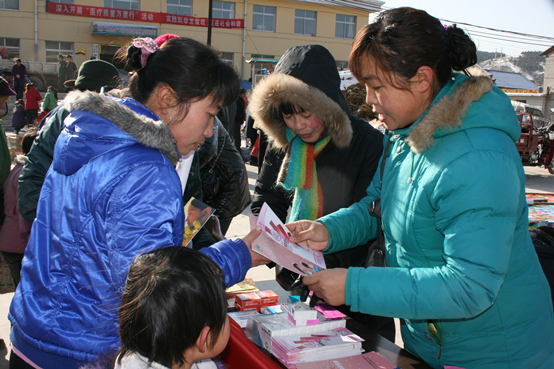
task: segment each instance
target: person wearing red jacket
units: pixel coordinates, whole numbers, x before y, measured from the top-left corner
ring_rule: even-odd
[[[38,102],[42,99],[41,95],[32,83],[28,83],[25,88],[25,107],[26,121],[27,125],[33,125],[38,116],[38,112],[39,106]]]

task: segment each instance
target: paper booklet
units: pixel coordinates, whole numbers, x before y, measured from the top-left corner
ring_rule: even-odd
[[[216,210],[197,199],[192,197],[186,204],[184,208],[185,218],[185,225],[184,229],[182,246],[189,246],[190,242],[207,221]]]
[[[374,351],[360,355],[352,356],[312,362],[306,363],[300,363],[296,364],[296,369],[342,369],[346,368],[369,369],[399,369],[399,367],[388,360],[381,355]]]
[[[278,358],[283,361],[285,365],[295,364],[305,362],[338,358],[360,354],[364,351],[362,347],[363,339],[346,328],[341,327],[315,333],[298,335],[284,336],[272,338],[272,343],[271,352]]]
[[[290,241],[291,232],[288,229],[280,220],[266,203],[264,203],[256,220],[252,214],[250,218],[251,230],[256,226],[261,226],[262,232],[258,238],[254,241],[252,249],[256,252],[262,255],[285,268],[304,276],[310,275],[326,268],[324,257],[321,251],[314,250],[303,244],[294,243]]]

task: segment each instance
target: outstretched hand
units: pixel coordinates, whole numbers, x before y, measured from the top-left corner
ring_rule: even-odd
[[[326,226],[321,223],[308,220],[302,220],[286,224],[287,228],[291,231],[292,235],[289,239],[295,243],[303,242],[309,247],[316,250],[323,250],[328,246],[329,234]]]
[[[303,284],[308,286],[313,293],[330,305],[335,306],[343,305],[345,302],[345,288],[348,269],[342,268],[335,268],[333,269],[329,269],[318,272],[312,275],[303,277]]]
[[[249,250],[251,255],[252,263],[251,267],[255,267],[260,265],[264,265],[270,263],[271,261],[262,255],[252,250],[252,245],[261,232],[261,227],[258,226],[249,232],[242,240],[247,246]]]

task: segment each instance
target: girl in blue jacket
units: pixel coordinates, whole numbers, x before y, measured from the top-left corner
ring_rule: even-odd
[[[376,236],[378,222],[368,213],[368,206],[381,195],[382,228],[385,238],[387,268],[354,268],[326,270],[303,279],[318,296],[333,305],[348,304],[352,310],[377,315],[401,318],[401,330],[405,348],[436,369],[451,365],[467,368],[554,368],[554,321],[550,289],[533,247],[528,229],[528,210],[525,197],[525,175],[515,143],[519,138],[520,128],[509,98],[486,77],[466,77],[451,70],[462,70],[476,63],[476,47],[466,34],[454,25],[447,27],[423,11],[410,8],[398,8],[383,12],[373,23],[363,28],[355,38],[350,56],[351,71],[367,87],[367,101],[389,131],[385,140],[390,142],[383,176],[376,174],[365,198],[349,207],[321,218],[317,222],[301,221],[288,225],[297,235],[292,241],[307,241],[309,246],[329,253],[357,245]]]
[[[214,50],[196,41],[172,35],[164,35],[155,40],[138,38],[126,51],[127,64],[136,70],[122,99],[113,98],[90,91],[69,93],[63,103],[70,114],[64,121],[64,128],[56,142],[53,161],[43,185],[29,242],[23,262],[21,280],[10,307],[12,354],[9,364],[16,368],[76,368],[93,361],[102,353],[116,350],[119,346],[117,315],[130,263],[136,255],[169,246],[180,245],[183,237],[184,221],[183,193],[189,173],[192,154],[212,133],[213,120],[219,107],[235,101],[239,91],[239,80],[233,68],[222,61]],[[267,262],[250,251],[250,244],[257,235],[256,230],[241,240],[227,240],[201,250],[221,267],[225,284],[230,285],[242,280],[250,267]]]

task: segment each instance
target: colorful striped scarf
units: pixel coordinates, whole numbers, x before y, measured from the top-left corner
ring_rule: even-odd
[[[323,215],[323,197],[320,185],[317,178],[316,164],[315,159],[330,141],[330,136],[328,133],[326,137],[315,144],[306,143],[287,127],[286,130],[287,139],[289,143],[285,158],[279,172],[278,182],[286,189],[295,189],[295,193],[290,217],[290,221],[303,220],[315,220]]]

